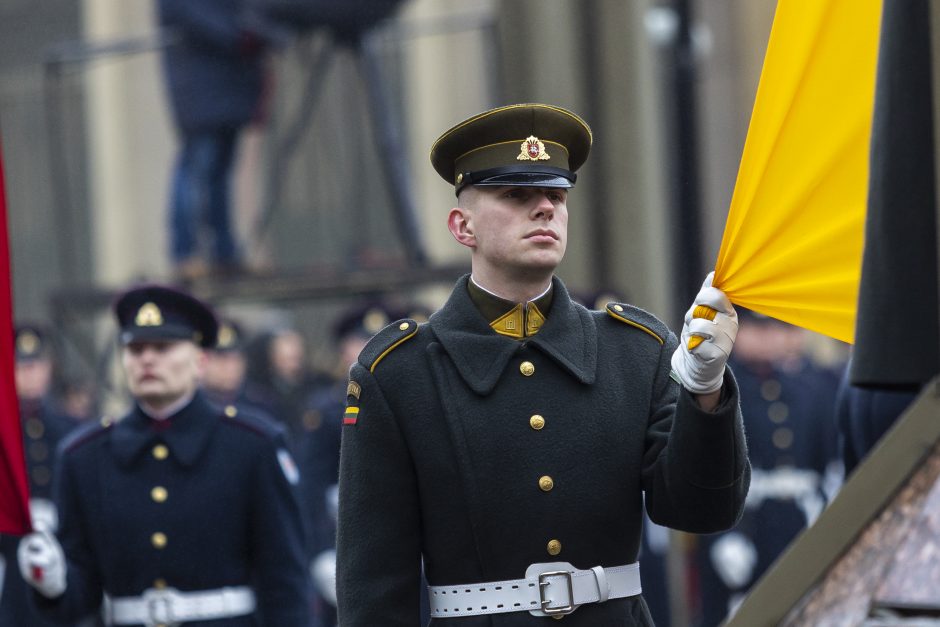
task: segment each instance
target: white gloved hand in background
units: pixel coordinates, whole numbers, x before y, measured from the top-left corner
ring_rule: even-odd
[[[707,276],[691,307],[686,313],[679,346],[674,353],[671,360],[672,368],[688,391],[695,394],[707,394],[719,390],[722,385],[725,366],[736,336],[738,325],[737,315],[730,301],[722,291],[712,286],[714,271]]]
[[[20,572],[24,580],[45,597],[52,599],[62,595],[66,588],[66,561],[62,547],[54,535],[47,531],[36,531],[22,538],[19,544],[17,554]]]

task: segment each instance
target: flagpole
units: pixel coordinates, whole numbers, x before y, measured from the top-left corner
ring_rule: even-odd
[[[940,133],[937,128],[940,124],[940,0],[929,0],[930,22],[931,60],[932,124],[934,147],[935,217],[937,265],[938,270],[937,274],[938,282],[936,286],[938,297],[940,303]],[[935,379],[937,386],[934,390],[934,394],[940,398],[940,379]],[[940,329],[940,307],[938,307],[938,329]],[[938,355],[940,355],[940,347],[938,347]]]

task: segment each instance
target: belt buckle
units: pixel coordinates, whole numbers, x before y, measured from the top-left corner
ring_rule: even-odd
[[[545,572],[538,575],[539,597],[541,611],[548,615],[563,615],[572,613],[575,608],[573,602],[574,598],[572,576],[570,571],[561,570]],[[563,576],[566,581],[569,601],[567,605],[554,608],[547,607],[552,600],[545,599],[545,587],[551,584],[546,578],[554,576]]]
[[[175,620],[173,611],[175,594],[175,590],[171,588],[161,589],[150,588],[143,593],[142,597],[146,607],[147,617],[147,627],[177,627],[180,623]]]

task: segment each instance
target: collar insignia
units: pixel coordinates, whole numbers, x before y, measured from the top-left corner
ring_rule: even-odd
[[[140,327],[161,326],[163,323],[163,318],[160,310],[153,302],[149,302],[142,305],[135,318],[135,324]]]
[[[549,160],[550,157],[545,150],[544,143],[535,136],[529,136],[521,145],[521,151],[516,160],[529,160],[533,161],[544,160]]]

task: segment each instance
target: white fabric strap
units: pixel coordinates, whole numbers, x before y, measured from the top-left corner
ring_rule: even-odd
[[[248,586],[219,588],[215,590],[183,592],[172,588],[148,589],[140,597],[125,597],[109,598],[110,625],[136,625],[143,624],[149,627],[160,625],[170,625],[188,621],[211,620],[248,615],[256,610],[256,600],[253,590]]]
[[[607,568],[599,566],[586,570],[577,569],[567,562],[534,563],[527,569],[525,579],[447,586],[428,586],[432,618],[460,617],[522,611],[527,611],[536,616],[546,616],[572,613],[579,605],[638,595],[642,592],[639,573],[639,563]]]

